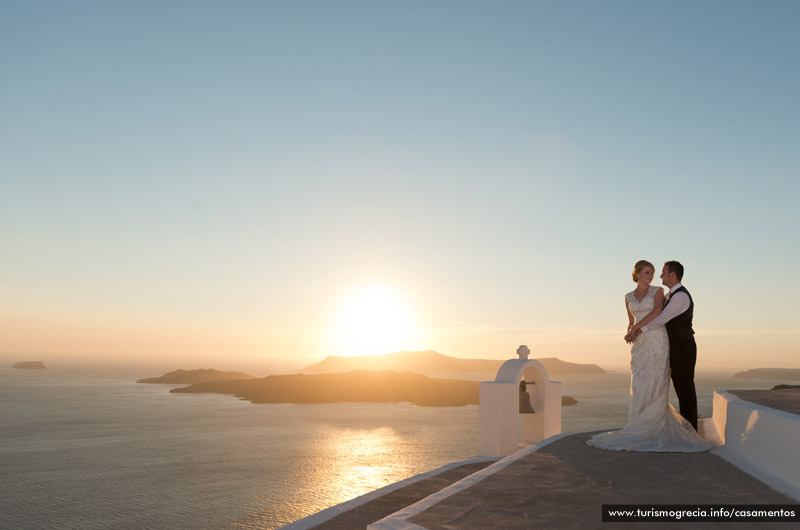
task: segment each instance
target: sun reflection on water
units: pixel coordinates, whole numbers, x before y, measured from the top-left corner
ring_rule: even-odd
[[[259,488],[253,488],[253,498],[258,508],[232,522],[226,529],[269,530],[441,466],[473,456],[477,445],[477,406],[450,408],[420,407],[408,404],[343,403],[336,405],[282,405],[263,409],[275,411],[275,422],[266,452],[255,459],[274,454],[271,471],[258,477]]]
[[[320,480],[333,481],[327,494],[333,503],[339,503],[378,489],[410,475],[414,464],[405,460],[403,451],[396,450],[405,445],[405,441],[393,428],[385,426],[371,429],[357,429],[332,427],[316,440],[316,451],[326,456],[327,468],[318,470]]]

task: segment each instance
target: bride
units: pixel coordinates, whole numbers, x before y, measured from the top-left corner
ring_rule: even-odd
[[[665,327],[661,326],[637,337],[631,349],[631,380],[628,424],[620,430],[597,434],[585,443],[603,449],[654,452],[696,452],[708,450],[715,445],[713,441],[702,439],[687,420],[682,417],[669,402],[669,340]],[[663,308],[665,297],[663,289],[650,285],[655,275],[655,267],[647,260],[640,260],[635,265],[632,276],[637,285],[636,289],[625,296],[626,306],[629,322],[628,331],[636,323],[646,324],[658,316]]]

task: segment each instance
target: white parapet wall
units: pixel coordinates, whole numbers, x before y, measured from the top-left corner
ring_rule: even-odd
[[[792,497],[796,500],[800,500],[800,416],[747,401],[726,391],[715,391],[713,397],[713,420],[723,445],[713,451],[774,488]]]
[[[561,383],[549,380],[547,372],[541,363],[535,360],[521,359],[512,359],[505,362],[498,371],[494,381],[488,381],[480,383],[479,454],[483,457],[505,457],[520,449],[520,441],[524,444],[535,443],[561,433],[561,408],[562,394]],[[523,379],[528,382],[527,390],[535,413],[520,414],[520,383]],[[520,440],[520,418],[522,416],[522,439]]]

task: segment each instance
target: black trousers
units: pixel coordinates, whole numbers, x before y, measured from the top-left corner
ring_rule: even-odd
[[[680,414],[697,430],[698,426],[697,398],[694,382],[694,376],[697,353],[696,343],[693,338],[689,340],[682,340],[670,341],[670,365],[672,382],[679,401]]]

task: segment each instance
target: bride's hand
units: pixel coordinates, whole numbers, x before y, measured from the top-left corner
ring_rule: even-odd
[[[641,329],[634,325],[624,337],[627,343],[630,344],[634,343],[636,339],[641,333]]]

